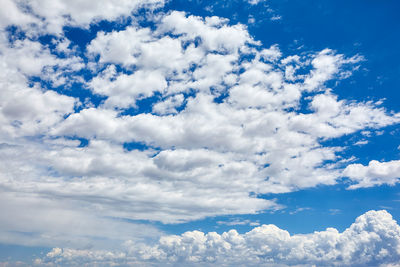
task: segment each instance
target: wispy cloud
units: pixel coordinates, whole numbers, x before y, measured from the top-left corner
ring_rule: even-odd
[[[240,219],[230,219],[232,220],[224,221],[217,221],[217,224],[220,225],[225,225],[229,226],[242,225],[256,226],[260,225],[259,221],[244,220]]]

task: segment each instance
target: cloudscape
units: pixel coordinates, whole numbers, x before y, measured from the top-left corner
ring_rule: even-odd
[[[396,12],[400,7],[396,1],[234,0],[230,1],[174,0],[0,0],[0,231],[0,266],[380,266],[400,266],[400,184],[400,93],[400,20]]]

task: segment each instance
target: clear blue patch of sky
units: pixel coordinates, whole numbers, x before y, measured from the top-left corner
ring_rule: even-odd
[[[343,137],[328,140],[321,142],[325,146],[341,146],[344,150],[337,153],[344,159],[348,159],[353,156],[355,157],[354,162],[366,165],[372,160],[385,161],[397,160],[400,159],[400,152],[399,148],[400,144],[400,134],[398,125],[394,125],[375,130],[377,129],[366,129],[370,134],[372,136],[365,136],[362,130],[354,134],[342,136]],[[367,144],[357,144],[358,141],[367,141]]]
[[[15,245],[5,244],[1,244],[0,242],[0,262],[12,262],[23,261],[29,263],[33,261],[34,259],[38,258],[42,258],[47,253],[51,250],[51,248],[45,247],[35,247]],[[11,266],[13,265],[8,265]]]

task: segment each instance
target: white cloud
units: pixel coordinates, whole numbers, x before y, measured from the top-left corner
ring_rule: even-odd
[[[154,220],[171,223],[193,220],[220,214],[240,214],[255,213],[260,210],[281,208],[273,201],[249,197],[246,188],[254,187],[255,184],[246,185],[247,179],[237,180],[233,183],[228,178],[235,174],[241,176],[255,170],[248,162],[241,163],[230,162],[228,156],[205,150],[190,150],[163,151],[153,158],[149,158],[153,153],[149,151],[136,151],[126,152],[119,146],[92,140],[89,147],[77,149],[74,143],[52,142],[47,148],[39,146],[33,147],[28,144],[16,146],[1,145],[1,185],[5,191],[20,192],[20,202],[24,199],[37,199],[38,203],[43,199],[54,198],[64,200],[70,199],[78,211],[85,206],[93,217],[102,216],[140,220]],[[215,166],[214,171],[209,173],[209,166]],[[66,208],[61,201],[59,205]],[[222,180],[217,177],[227,177]],[[25,232],[30,231],[29,226]],[[46,231],[44,225],[42,230]]]
[[[228,20],[226,19],[214,16],[213,17],[209,17],[204,20],[202,18],[194,16],[186,16],[184,12],[179,12],[175,11],[162,19],[162,23],[158,31],[161,33],[167,32],[171,32],[178,35],[183,35],[182,37],[189,40],[193,39],[197,36],[201,38],[201,46],[208,50],[215,51],[223,50],[228,52],[232,52],[245,45],[246,42],[251,42],[251,39],[244,25],[239,24],[231,26],[227,25]]]
[[[160,115],[167,114],[177,113],[178,111],[175,109],[178,108],[182,105],[184,101],[184,97],[182,94],[178,94],[167,98],[165,101],[156,103],[153,107],[153,112],[160,114]]]
[[[271,17],[270,20],[273,21],[278,21],[282,19],[282,16],[278,15],[275,15]]]
[[[396,160],[385,162],[380,162],[375,160],[371,160],[367,166],[360,164],[351,164],[347,166],[343,172],[343,176],[350,178],[355,183],[348,188],[355,189],[363,187],[370,187],[378,185],[386,184],[393,185],[399,182],[400,174],[400,161]]]
[[[299,114],[291,118],[291,127],[296,130],[306,132],[324,138],[331,138],[355,132],[367,128],[377,129],[398,122],[399,118],[398,115],[392,116],[387,116],[385,109],[377,108],[372,102],[362,103],[348,102],[344,100],[338,101],[336,96],[329,93],[314,95],[310,104],[310,108],[316,112],[312,114]]]
[[[42,247],[53,246],[66,246],[79,249],[107,249],[119,247],[121,243],[125,241],[126,236],[130,236],[138,241],[142,242],[151,239],[156,238],[162,233],[153,226],[149,225],[125,221],[120,219],[103,216],[100,207],[93,202],[90,206],[76,205],[78,200],[73,198],[67,193],[63,195],[57,194],[45,194],[38,192],[32,192],[28,187],[36,186],[28,181],[24,188],[17,189],[9,185],[1,190],[0,202],[0,209],[3,214],[8,214],[0,220],[0,242],[4,244],[13,244],[17,245]],[[15,182],[14,186],[18,186]]]
[[[28,0],[24,1],[12,0],[1,0],[2,10],[7,11],[0,14],[1,18],[0,25],[4,27],[11,24],[25,27],[27,23],[39,25],[39,32],[47,32],[57,34],[62,34],[62,30],[63,26],[88,27],[91,23],[103,20],[113,21],[119,18],[129,16],[132,12],[141,7],[154,8],[162,6],[165,2],[161,0],[103,0],[92,2],[82,2],[78,0],[67,1],[61,0]]]
[[[73,60],[61,60],[52,55],[47,48],[43,47],[40,43],[27,40],[20,41],[16,41],[13,46],[9,46],[5,32],[0,32],[0,65],[2,69],[0,76],[0,122],[2,130],[1,134],[2,142],[9,142],[14,143],[13,138],[17,138],[23,136],[33,136],[42,134],[55,124],[63,120],[66,115],[72,113],[76,101],[74,98],[59,94],[53,91],[44,91],[38,84],[28,85],[28,76],[35,75],[41,75],[47,68],[51,68],[56,65],[61,65],[67,62],[71,63]],[[61,67],[64,71],[68,71],[69,65],[65,68]]]
[[[131,75],[126,75],[122,74],[115,78],[115,70],[112,65],[103,72],[105,72],[104,76],[96,77],[90,84],[94,92],[101,95],[109,96],[104,103],[104,107],[109,108],[117,107],[120,108],[127,108],[132,106],[136,106],[136,100],[143,98],[151,97],[155,92],[164,90],[167,86],[165,78],[160,71],[152,71],[140,70]],[[112,81],[109,79],[115,79]]]
[[[294,214],[305,211],[310,210],[312,210],[312,208],[308,207],[299,207],[301,208],[296,208],[296,209],[288,213],[290,214]]]
[[[265,0],[247,0],[247,2],[251,5],[256,5],[262,2],[267,1]]]
[[[126,242],[126,249],[122,252],[113,252],[65,249],[55,248],[40,260],[45,263],[56,263],[70,266],[95,262],[99,264],[113,262],[118,265],[131,264],[144,264],[159,266],[243,266],[360,266],[389,266],[400,261],[400,227],[388,212],[383,211],[370,211],[357,218],[355,222],[341,234],[335,228],[328,228],[324,231],[307,234],[300,234],[292,235],[274,225],[263,225],[243,234],[239,234],[235,229],[221,234],[213,232],[205,233],[198,231],[187,232],[181,235],[162,236],[155,246],[138,245],[134,242]]]
[[[341,72],[340,68],[344,65],[349,64],[354,64],[359,62],[363,60],[363,57],[359,56],[354,56],[350,58],[344,58],[343,55],[336,55],[331,49],[325,49],[318,53],[312,61],[311,63],[314,68],[305,80],[304,82],[306,90],[310,91],[317,90],[322,90],[321,86],[328,80],[332,79],[336,75],[346,77],[348,72]]]
[[[26,25],[32,23],[37,23],[40,21],[26,12],[25,12],[20,8],[21,4],[16,1],[10,0],[1,0],[0,3],[1,7],[2,7],[0,11],[0,29],[2,29],[10,25]]]
[[[248,220],[235,219],[231,219],[227,221],[217,221],[217,224],[220,225],[225,225],[229,226],[242,225],[259,226],[260,224],[258,220],[253,222],[254,221]]]
[[[368,144],[368,140],[360,140],[356,142],[355,141],[354,145],[362,146]]]

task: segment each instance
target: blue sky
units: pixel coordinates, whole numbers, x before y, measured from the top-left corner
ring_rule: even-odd
[[[0,75],[0,213],[0,266],[137,266],[326,266],[396,266],[400,260],[400,187],[399,183],[400,159],[400,109],[398,88],[400,83],[400,25],[398,1],[235,0],[231,1],[171,0],[104,0],[89,4],[78,1],[25,1],[3,0],[0,15],[0,61],[3,71]]]

